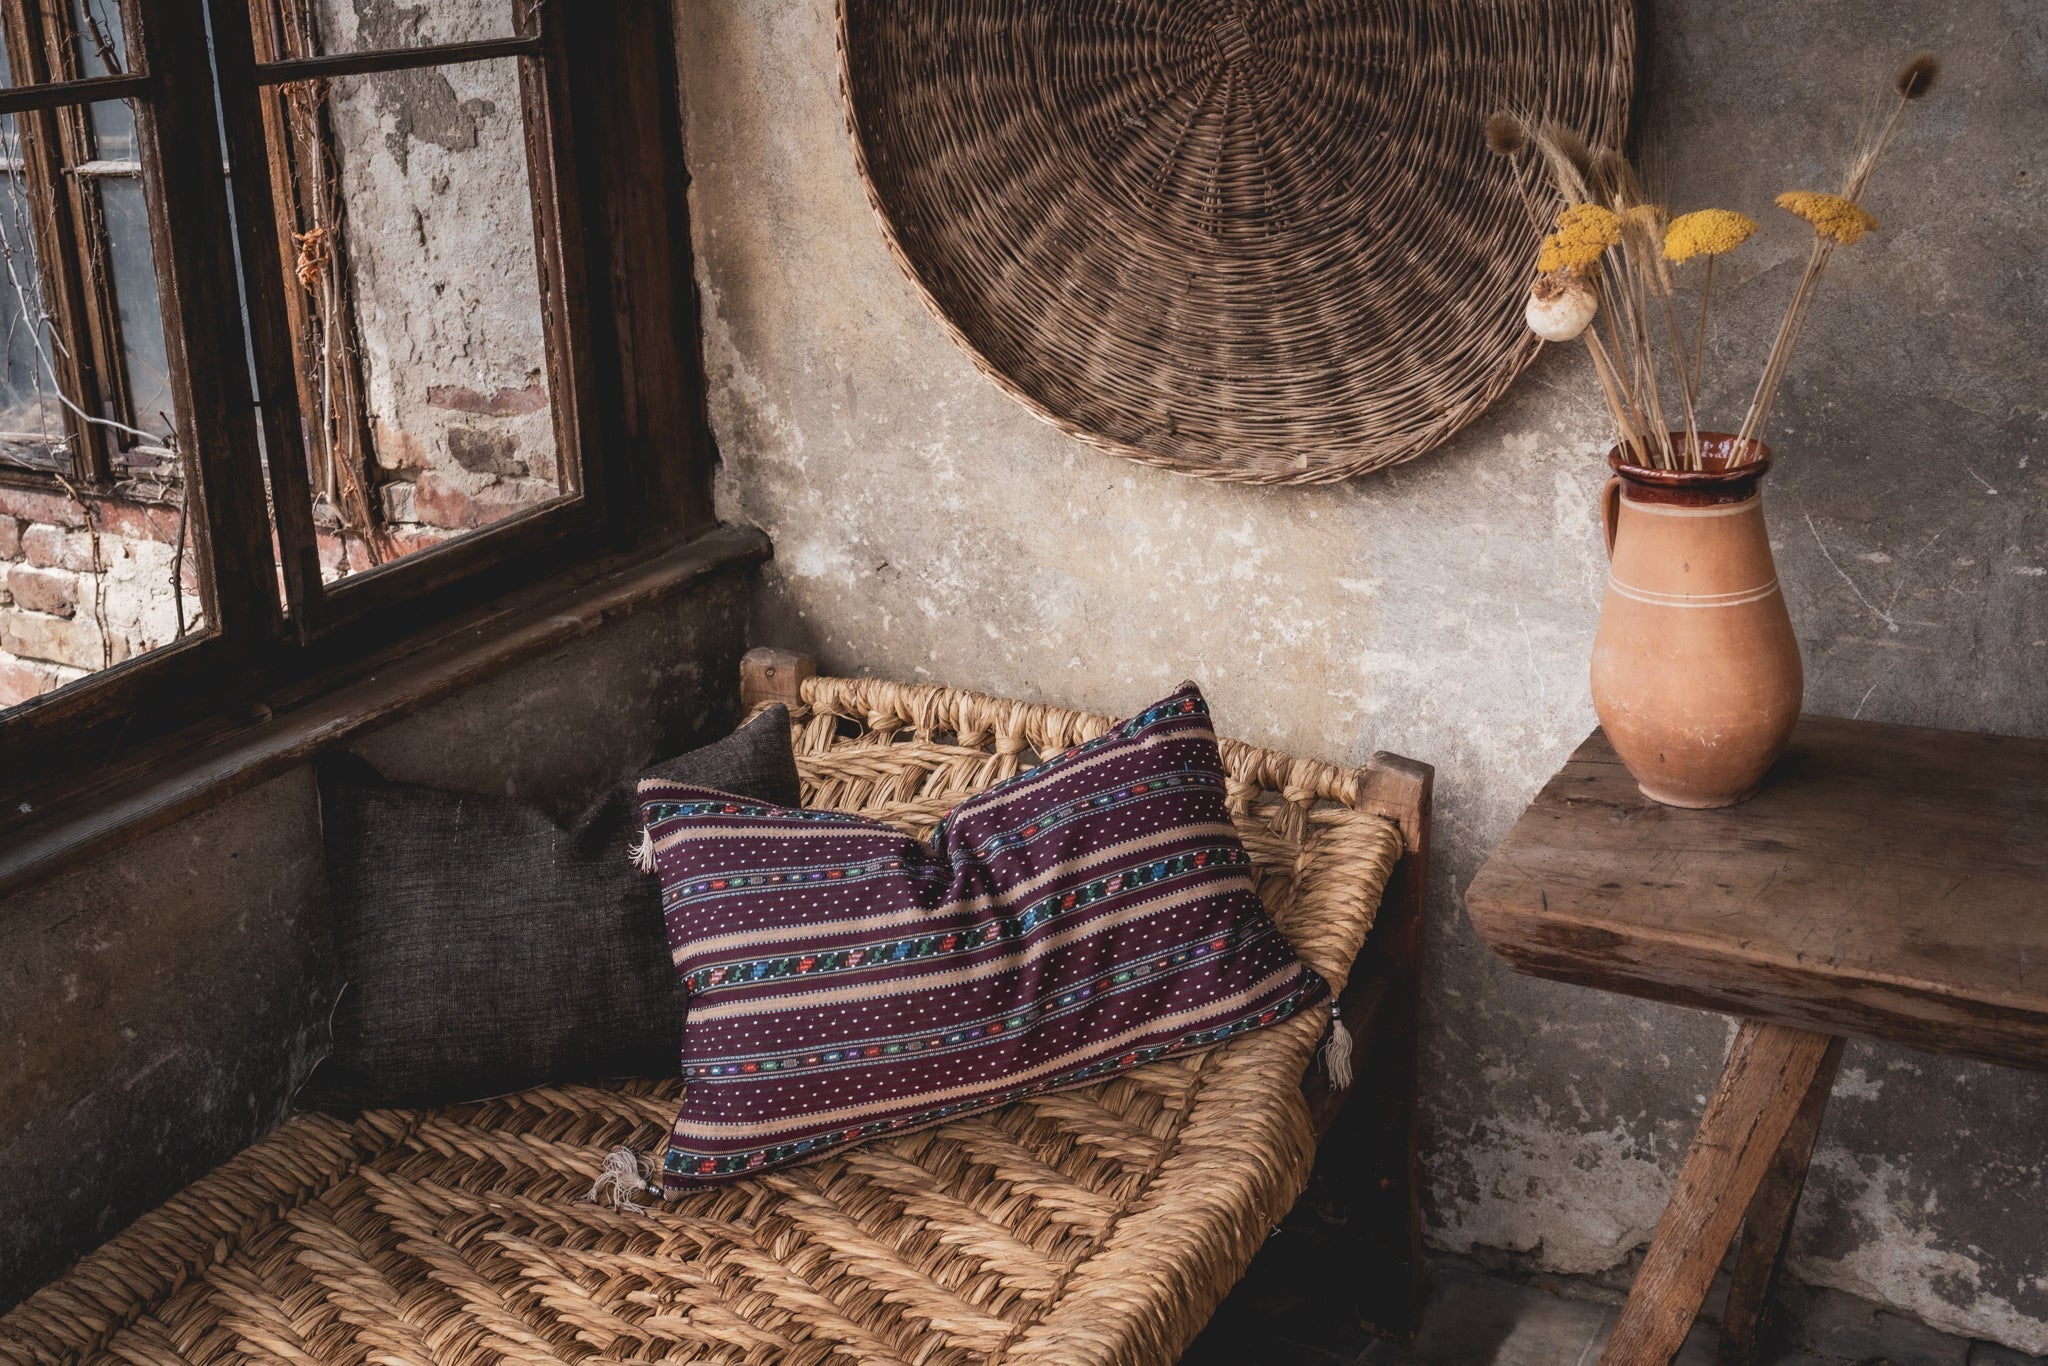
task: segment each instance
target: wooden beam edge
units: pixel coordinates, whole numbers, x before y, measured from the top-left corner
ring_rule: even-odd
[[[779,702],[793,709],[800,704],[803,683],[817,674],[817,661],[813,656],[775,647],[758,647],[747,652],[741,662],[741,695],[743,710],[750,712],[762,705]]]
[[[428,706],[478,682],[565,645],[611,621],[687,589],[721,571],[760,562],[771,552],[765,535],[749,527],[721,527],[687,542],[621,566],[587,583],[515,596],[513,612],[496,603],[438,630],[435,643],[345,685],[263,718],[226,738],[218,735],[163,763],[146,783],[86,794],[51,808],[0,846],[0,896],[36,883],[271,779],[323,750]]]
[[[1753,949],[1730,950],[1726,940],[1636,925],[1617,928],[1612,921],[1550,910],[1534,911],[1483,893],[1474,899],[1478,878],[1467,891],[1468,914],[1489,949],[1531,975],[1552,975],[1533,967],[1523,969],[1521,962],[1592,963],[1588,960],[1531,943],[1528,939],[1500,933],[1507,925],[1525,922],[1585,935],[1587,943],[1609,951],[1624,949],[1643,951],[1646,963],[1671,953],[1777,972],[1812,973],[1817,970],[1795,952],[1772,953]],[[1912,997],[2038,1016],[2038,998],[1995,989],[1968,993],[1933,982],[1835,960],[1826,967],[1829,978],[1864,988],[1900,993]]]
[[[1360,809],[1394,820],[1403,833],[1404,855],[1418,855],[1428,849],[1433,800],[1434,769],[1431,765],[1387,751],[1375,752],[1362,771]]]
[[[1636,954],[1626,962],[1600,961],[1513,942],[1497,943],[1487,917],[1475,913],[1471,918],[1484,943],[1515,971],[1532,977],[1716,1013],[1768,1019],[1796,1028],[1964,1057],[1991,1064],[2033,1070],[2048,1069],[2048,1040],[2041,1035],[2039,1010],[1977,996],[1964,996],[1867,974],[1837,974],[1837,987],[1803,1008],[1782,992],[1762,1003],[1741,986],[1702,982],[1695,973],[1646,971]],[[1969,1035],[1931,1044],[1929,1007],[1935,1004],[1968,1016]],[[1693,941],[1669,940],[1650,951],[1692,954],[1697,947]],[[1644,950],[1642,941],[1620,941],[1619,947]],[[1780,968],[1778,961],[1753,964],[1761,971]],[[1612,942],[1614,932],[1593,926],[1595,932]],[[1725,961],[1725,955],[1710,954],[1708,961]],[[1837,1009],[1836,999],[1850,1003]]]

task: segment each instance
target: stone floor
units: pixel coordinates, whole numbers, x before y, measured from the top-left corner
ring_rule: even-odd
[[[1232,1298],[1182,1361],[1181,1366],[1595,1366],[1624,1294],[1617,1286],[1579,1278],[1494,1274],[1464,1258],[1431,1257],[1422,1325],[1412,1345],[1376,1340],[1331,1318],[1314,1323],[1298,1306],[1239,1293]],[[1795,1288],[1784,1299],[1778,1349],[1763,1356],[1760,1366],[2048,1366],[2048,1358],[2028,1356],[1999,1346],[1956,1338],[1844,1294]],[[1715,1366],[1717,1338],[1711,1323],[1702,1323],[1690,1337],[1673,1366]],[[1717,1313],[1719,1290],[1705,1312]]]

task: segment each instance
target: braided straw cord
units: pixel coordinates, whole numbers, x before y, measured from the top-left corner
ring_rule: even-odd
[[[1049,5],[1028,0],[839,0],[842,99],[860,175],[892,251],[935,315],[987,376],[1038,416],[1097,448],[1181,473],[1243,483],[1336,481],[1411,458],[1442,442],[1499,396],[1539,350],[1521,319],[1536,248],[1527,185],[1484,145],[1482,120],[1500,109],[1565,122],[1597,144],[1620,146],[1626,131],[1635,38],[1632,0],[1414,0],[1372,5],[1271,0],[1121,0],[1116,4]]]
[[[1172,1363],[1304,1186],[1315,1143],[1299,1087],[1324,1027],[1320,1009],[1212,1049],[635,1212],[588,1201],[592,1177],[613,1148],[659,1151],[682,1089],[677,1078],[544,1088],[436,1111],[367,1111],[353,1125],[322,1115],[298,1117],[142,1219],[0,1320],[0,1363],[390,1363],[473,1366],[495,1363],[902,1363],[906,1366],[992,1366],[996,1363]],[[807,802],[867,812],[921,833],[962,797],[1112,725],[1109,719],[948,689],[812,678],[791,714]],[[1361,945],[1401,845],[1391,823],[1355,811],[1357,773],[1224,741],[1228,802],[1256,863],[1261,897],[1304,957],[1338,984]]]

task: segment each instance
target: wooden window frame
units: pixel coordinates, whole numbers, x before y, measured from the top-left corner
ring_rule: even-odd
[[[105,221],[95,182],[142,173],[107,169],[86,103],[25,111],[16,118],[22,165],[12,172],[20,178],[32,212],[37,268],[57,345],[49,358],[57,387],[80,409],[140,429],[148,415],[136,412],[131,398]],[[18,0],[0,7],[0,33],[14,87],[81,80],[86,61],[65,0]],[[162,447],[142,447],[139,437],[85,419],[67,405],[62,416],[68,460],[43,470],[0,464],[0,483],[38,489],[81,488],[109,492],[129,473],[128,451],[142,448],[158,459],[175,454]]]
[[[518,3],[515,37],[478,43],[260,61],[249,0],[120,0],[130,73],[0,89],[0,113],[28,113],[109,98],[131,99],[151,227],[191,537],[208,631],[131,660],[0,714],[0,843],[140,754],[186,743],[195,748],[269,710],[332,692],[465,610],[612,555],[651,552],[714,529],[709,480],[715,455],[706,417],[682,155],[679,86],[670,0],[609,0],[598,6]],[[519,61],[556,428],[568,497],[330,585],[321,582],[277,221],[289,185],[275,184],[264,124],[264,91],[284,82],[499,57]],[[245,306],[258,390],[251,392],[243,322]]]

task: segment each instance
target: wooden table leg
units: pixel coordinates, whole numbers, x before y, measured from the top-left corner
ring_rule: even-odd
[[[1722,1316],[1718,1366],[1755,1366],[1759,1328],[1767,1310],[1789,1240],[1793,1220],[1842,1051],[1843,1039],[1834,1038],[1807,1090],[1804,1101],[1773,1158],[1763,1182],[1744,1217],[1726,1309]]]
[[[1816,1085],[1824,1094],[1833,1074],[1821,1081],[1823,1066],[1839,1056],[1839,1041],[1831,1036],[1774,1024],[1746,1021],[1741,1026],[1636,1281],[1601,1359],[1601,1366],[1666,1366],[1681,1346],[1745,1214]]]

